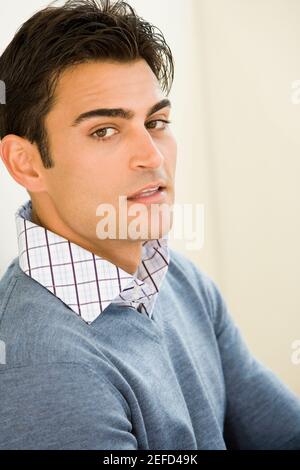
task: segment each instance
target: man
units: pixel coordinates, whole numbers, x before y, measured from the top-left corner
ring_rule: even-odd
[[[251,355],[239,333],[214,282],[183,255],[168,247],[168,233],[173,222],[159,213],[152,218],[152,206],[172,206],[174,199],[174,181],[176,162],[176,143],[169,126],[170,103],[163,91],[169,91],[173,76],[172,55],[162,35],[124,2],[68,1],[64,6],[48,8],[37,13],[22,26],[0,58],[0,79],[6,83],[7,99],[1,110],[2,159],[12,177],[28,191],[31,199],[16,212],[19,256],[12,261],[0,283],[0,338],[5,347],[5,359],[0,366],[0,449],[300,449],[300,401],[274,374]],[[121,237],[119,230],[124,228],[119,201],[120,194],[127,202],[127,228],[134,219],[130,210],[137,201],[145,208],[139,223],[146,228],[146,235]],[[104,227],[98,226],[101,204],[115,209],[116,237],[102,238]]]

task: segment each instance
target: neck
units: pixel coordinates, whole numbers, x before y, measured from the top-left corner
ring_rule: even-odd
[[[129,274],[133,274],[136,272],[141,261],[142,251],[142,243],[146,240],[130,240],[108,239],[104,240],[96,239],[91,241],[77,234],[59,218],[58,214],[48,210],[40,211],[37,204],[32,202],[32,208],[31,221],[36,224],[45,228],[50,231],[55,233],[75,244],[94,254],[111,262]]]

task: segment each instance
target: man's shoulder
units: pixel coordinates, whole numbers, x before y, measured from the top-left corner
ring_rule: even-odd
[[[33,362],[54,362],[61,361],[72,362],[77,361],[76,345],[81,341],[82,348],[85,349],[85,344],[92,333],[86,323],[73,311],[50,291],[22,271],[18,263],[18,259],[16,257],[9,265],[0,282],[0,339],[6,343],[8,361],[12,366],[20,364],[21,365]]]
[[[35,313],[38,309],[44,312],[48,309],[52,309],[52,303],[55,302],[62,304],[50,291],[34,279],[25,273],[20,267],[18,257],[16,257],[10,263],[0,281],[0,322],[4,320],[7,310],[11,311],[10,320],[12,320],[13,312],[17,312],[20,310],[24,310],[29,316],[34,311]],[[69,310],[67,306],[64,307]]]
[[[21,272],[21,269],[19,265],[18,257],[16,257],[11,260],[9,264],[6,268],[3,274],[0,278],[0,302],[2,298],[2,292],[4,292],[7,288],[12,280]]]
[[[13,290],[18,278],[22,273],[21,269],[19,265],[18,257],[14,257],[11,261],[4,272],[0,280],[0,323],[6,305],[10,298]]]
[[[179,251],[173,248],[169,248],[170,256],[169,270],[172,277],[184,283],[188,283],[192,285],[196,286],[202,290],[203,292],[208,290],[213,291],[218,288],[215,281],[213,279],[206,271],[193,261],[186,255]]]
[[[201,302],[202,306],[210,316],[213,321],[215,320],[216,313],[223,301],[223,297],[217,283],[213,278],[186,255],[179,251],[173,248],[170,248],[170,254],[169,273],[168,277],[171,288],[176,292],[178,296],[190,299],[192,297],[197,301]]]
[[[195,276],[200,279],[202,283],[208,282],[211,280],[206,272],[201,268],[185,254],[181,252],[176,249],[169,247],[170,258],[170,262],[169,266],[171,270],[175,270],[182,273],[187,277],[187,275],[194,277]]]

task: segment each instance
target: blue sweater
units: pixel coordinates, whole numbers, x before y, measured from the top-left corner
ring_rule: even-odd
[[[285,386],[275,375],[252,356],[233,321],[216,284],[185,256],[172,249],[169,268],[156,302],[152,318],[138,314],[131,308],[112,304],[89,326],[66,305],[40,284],[22,272],[15,257],[0,282],[0,339],[2,346],[0,373],[0,449],[223,449],[300,449],[300,399]]]

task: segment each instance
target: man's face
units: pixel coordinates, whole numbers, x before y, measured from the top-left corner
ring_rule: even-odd
[[[97,243],[96,226],[100,219],[96,214],[97,207],[101,204],[111,204],[116,210],[117,231],[119,227],[119,195],[128,196],[150,183],[162,179],[167,183],[166,196],[162,202],[171,206],[174,201],[174,183],[177,147],[175,139],[169,127],[159,120],[168,120],[171,107],[165,106],[147,117],[148,111],[156,104],[165,99],[155,75],[144,60],[124,64],[108,62],[92,62],[75,66],[66,70],[59,80],[56,92],[56,103],[46,119],[45,123],[49,139],[50,153],[54,164],[53,168],[43,170],[46,183],[47,193],[56,212],[67,227],[79,236],[93,243]],[[100,108],[123,108],[134,113],[132,118],[95,116],[73,125],[79,115]],[[151,205],[148,204],[145,222],[151,225],[150,218]],[[160,232],[153,237],[149,233],[147,238],[156,238],[164,234]],[[127,201],[128,210],[133,202]],[[128,223],[136,217],[128,217]]]

